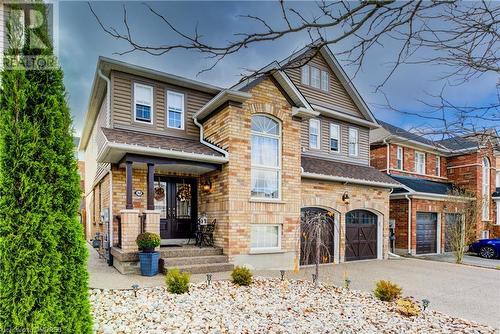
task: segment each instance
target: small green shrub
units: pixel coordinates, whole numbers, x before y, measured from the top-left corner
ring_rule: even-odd
[[[397,312],[401,314],[408,317],[414,316],[418,316],[420,313],[420,307],[414,302],[408,299],[398,299],[396,303],[397,305]]]
[[[160,245],[161,240],[159,235],[155,233],[145,232],[140,234],[139,234],[136,239],[136,243],[140,250],[152,250]]]
[[[374,294],[376,298],[382,301],[393,301],[400,297],[401,296],[402,290],[399,286],[389,281],[383,280],[379,280],[381,281],[376,282],[376,287],[374,291]]]
[[[236,266],[238,267],[235,267],[231,274],[232,279],[233,283],[242,286],[248,286],[252,284],[252,274],[250,270],[248,268],[242,267]]]
[[[186,272],[180,272],[178,268],[168,270],[165,281],[167,286],[167,291],[171,293],[180,294],[185,293],[189,291],[190,273]]]

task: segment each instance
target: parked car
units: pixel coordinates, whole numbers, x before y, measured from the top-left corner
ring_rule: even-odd
[[[473,252],[479,255],[484,258],[491,259],[500,257],[500,239],[483,239],[475,242],[469,245],[469,251]]]

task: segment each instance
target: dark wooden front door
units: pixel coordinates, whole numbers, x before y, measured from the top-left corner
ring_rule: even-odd
[[[159,176],[155,176],[155,209],[160,210],[160,235],[162,239],[184,239],[192,237],[196,225],[197,209],[197,184],[196,179],[188,178],[178,178]]]
[[[372,212],[365,210],[354,210],[346,213],[346,240],[345,261],[361,260],[366,259],[373,259],[377,258],[377,216]]]
[[[321,263],[330,263],[334,262],[334,234],[338,232],[335,231],[334,218],[333,213],[321,208],[311,207],[301,209],[301,251],[300,264],[305,265],[316,264],[316,241],[309,233],[313,233],[311,228],[306,226],[308,223],[307,218],[313,215],[322,215],[324,224],[321,229],[321,242],[319,261]]]
[[[416,217],[416,253],[421,254],[436,253],[437,249],[437,214],[428,212],[417,212]]]

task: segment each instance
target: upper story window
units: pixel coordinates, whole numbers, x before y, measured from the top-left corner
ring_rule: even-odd
[[[171,91],[167,91],[167,127],[177,129],[184,129],[184,94]]]
[[[134,117],[135,121],[143,122],[148,123],[152,123],[153,109],[153,88],[154,87],[137,83],[134,83]]]
[[[484,156],[482,164],[482,197],[483,201],[482,210],[482,219],[485,220],[489,220],[489,212],[490,190],[490,163],[488,158]]]
[[[329,72],[324,70],[320,70],[319,68],[312,66],[308,65],[304,65],[301,69],[301,83],[324,91],[329,91]]]
[[[425,153],[421,152],[415,151],[415,172],[419,174],[425,175],[425,163],[426,165],[425,158]]]
[[[401,170],[403,170],[403,147],[399,146],[397,146],[396,151],[396,169]]]
[[[309,144],[310,148],[315,149],[320,149],[320,121],[317,119],[310,119],[309,124]]]
[[[335,152],[339,152],[340,150],[340,125],[331,123],[330,126],[330,151]]]
[[[352,156],[358,156],[359,150],[358,134],[358,130],[354,128],[349,128],[349,155]]]
[[[263,115],[253,115],[251,121],[251,197],[258,198],[278,199],[279,195],[281,168],[281,131],[279,122],[270,117]]]
[[[436,156],[435,163],[435,174],[436,176],[440,176],[441,174],[440,170],[441,165],[441,161],[440,156]]]

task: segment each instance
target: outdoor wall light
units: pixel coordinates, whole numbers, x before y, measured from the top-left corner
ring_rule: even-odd
[[[203,182],[202,183],[202,190],[207,193],[211,192],[212,190],[212,184],[210,180],[208,179],[207,179]]]
[[[348,193],[347,192],[344,192],[343,196],[342,194],[342,200],[344,203],[344,204],[348,205],[350,202],[350,198]]]

